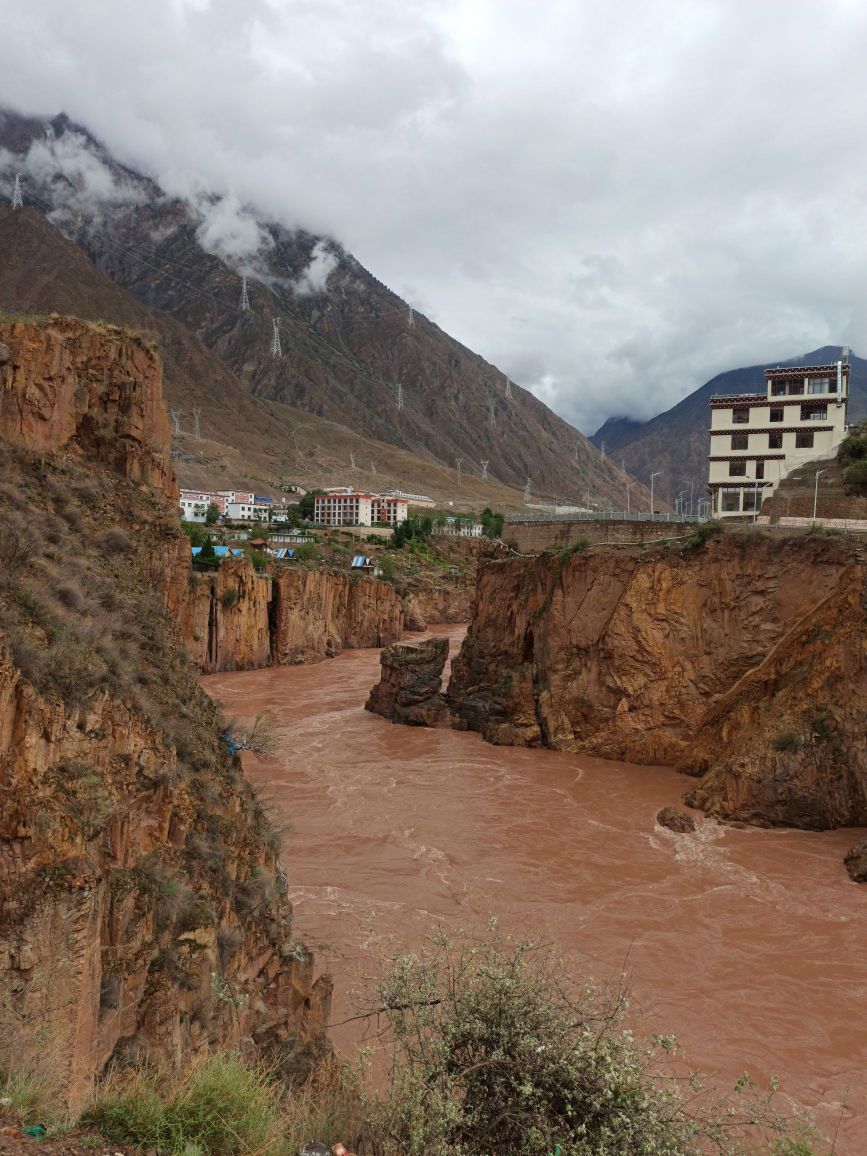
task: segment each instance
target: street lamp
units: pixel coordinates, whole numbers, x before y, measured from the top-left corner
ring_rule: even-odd
[[[812,519],[815,523],[817,510],[818,485],[819,477],[827,473],[826,468],[815,471],[813,515]]]
[[[626,511],[628,515],[631,511],[630,510],[630,489],[633,484],[635,484],[634,481],[625,481],[626,491]]]
[[[654,481],[656,477],[660,475],[662,471],[656,471],[651,473],[650,478],[651,487],[650,506],[651,519],[654,515],[654,503],[653,499],[654,491]]]

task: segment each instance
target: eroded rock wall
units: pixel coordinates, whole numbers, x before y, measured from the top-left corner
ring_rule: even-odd
[[[787,760],[793,783],[772,802],[760,785],[780,769],[783,757],[760,760],[725,767],[718,720],[703,732],[707,712],[751,671],[758,671],[796,627],[842,638],[830,619],[832,605],[863,648],[864,615],[855,607],[863,587],[864,563],[852,558],[852,548],[833,540],[801,537],[774,542],[759,535],[728,535],[701,548],[650,552],[590,551],[489,563],[480,572],[473,622],[459,656],[454,661],[447,699],[458,718],[492,742],[552,746],[641,763],[691,763],[708,774],[707,793],[694,796],[705,808],[758,820],[820,826],[865,821],[861,793],[867,772],[854,718],[865,713],[864,685],[855,678],[851,717],[841,721],[835,787],[806,750]],[[854,644],[852,639],[839,649],[815,645],[799,667],[796,648],[789,649],[792,665],[786,684],[791,703],[818,693],[814,684],[830,683]],[[767,742],[774,742],[776,698],[767,684],[753,706],[767,708],[762,720]],[[826,801],[819,803],[808,780],[823,776]],[[735,698],[730,710],[750,710],[745,699]],[[841,784],[847,775],[862,785],[855,790]],[[851,670],[839,683],[848,686]]]
[[[443,671],[449,650],[448,638],[434,637],[417,642],[401,642],[383,649],[379,659],[382,670],[380,682],[373,687],[365,706],[366,710],[379,714],[394,722],[410,725],[435,726],[445,709],[441,693]]]
[[[189,543],[179,531],[158,360],[131,333],[53,318],[42,326],[1,326],[0,544],[0,1066],[35,1077],[47,1091],[76,1110],[111,1057],[183,1065],[197,1052],[223,1045],[294,1071],[324,1045],[330,982],[313,980],[311,956],[293,937],[285,873],[278,863],[276,835],[222,735],[214,705],[201,689],[174,622],[191,595]],[[230,568],[219,580],[227,587],[249,577]],[[217,641],[234,645],[230,630]]]

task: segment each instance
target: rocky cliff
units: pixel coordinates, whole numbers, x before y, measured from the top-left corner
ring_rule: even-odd
[[[58,318],[40,326],[0,326],[0,525],[0,1064],[36,1077],[47,1091],[77,1107],[109,1060],[153,1059],[175,1067],[208,1047],[229,1046],[293,1071],[323,1044],[329,981],[313,982],[311,956],[295,939],[276,837],[224,736],[213,704],[200,688],[165,605],[177,608],[187,595],[189,548],[178,529],[158,362],[132,333]]]
[[[705,776],[693,799],[710,811],[754,821],[824,826],[867,822],[864,732],[864,564],[844,542],[815,536],[774,540],[749,532],[666,550],[616,550],[566,551],[487,564],[480,572],[474,618],[459,657],[455,659],[447,697],[460,723],[480,731],[490,742],[550,746],[643,763],[677,763]],[[827,718],[810,730],[808,713]]]
[[[444,707],[441,691],[443,670],[448,656],[449,642],[447,638],[433,637],[418,642],[410,643],[398,643],[383,650],[380,656],[382,671],[380,682],[373,687],[365,706],[366,710],[379,714],[395,722],[410,725],[435,726],[442,714]]]

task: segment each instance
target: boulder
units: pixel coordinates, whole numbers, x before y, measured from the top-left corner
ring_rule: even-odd
[[[372,688],[365,709],[396,722],[412,725],[434,726],[439,720],[445,707],[441,693],[442,676],[449,649],[449,639],[442,637],[433,637],[416,642],[397,643],[383,650],[380,657],[382,671],[380,682]]]
[[[661,809],[656,816],[656,823],[678,833],[687,833],[695,831],[695,820],[686,812],[672,806],[668,806]]]
[[[854,882],[861,883],[867,882],[867,837],[851,848],[844,858],[845,868]]]

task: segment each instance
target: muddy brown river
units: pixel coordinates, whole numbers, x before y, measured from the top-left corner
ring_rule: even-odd
[[[676,1034],[691,1064],[731,1085],[744,1070],[762,1081],[777,1073],[789,1095],[812,1109],[823,1132],[837,1135],[836,1153],[851,1156],[867,1153],[867,888],[848,881],[841,859],[859,833],[724,828],[701,817],[695,834],[674,834],[655,825],[654,815],[665,804],[678,804],[690,781],[666,768],[641,767],[549,751],[492,747],[472,733],[395,726],[362,710],[369,688],[378,678],[378,651],[362,649],[320,664],[208,676],[203,685],[231,717],[247,721],[263,711],[273,718],[280,745],[276,758],[265,761],[246,756],[248,771],[292,828],[283,848],[298,937],[317,948],[318,963],[335,977],[334,1022],[351,1015],[350,990],[370,968],[371,938],[389,935],[409,945],[422,939],[436,920],[455,930],[477,926],[494,913],[506,928],[547,933],[559,941],[586,973],[605,980],[627,964],[640,1031]],[[352,1055],[361,1035],[357,1024],[333,1031],[338,1048]],[[457,645],[464,628],[435,628]]]

